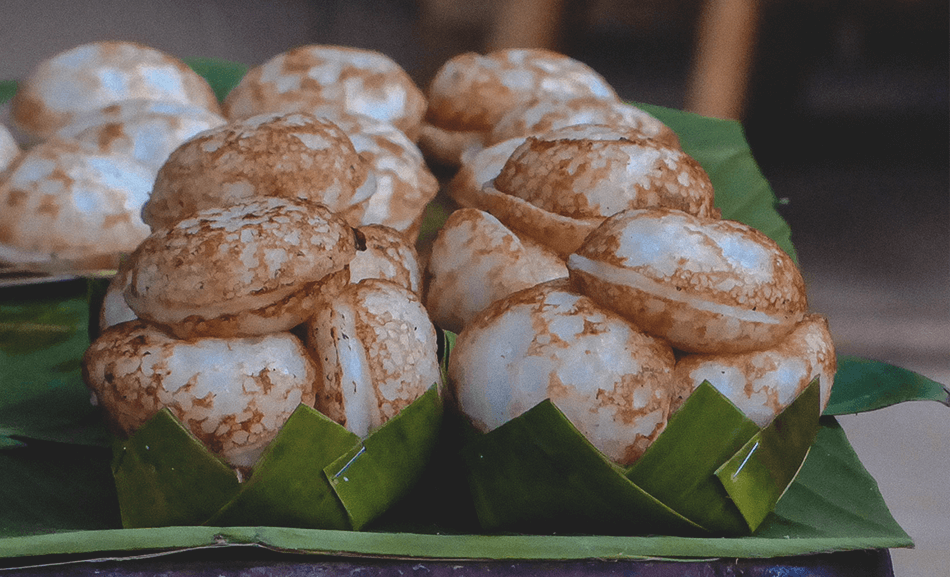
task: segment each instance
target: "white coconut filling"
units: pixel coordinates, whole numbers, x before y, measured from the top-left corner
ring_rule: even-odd
[[[351,306],[338,300],[334,305],[335,313],[330,317],[334,320],[335,338],[333,344],[340,370],[340,386],[342,390],[346,429],[362,438],[368,435],[374,424],[375,409],[377,405],[374,394],[371,373],[364,345],[357,335],[356,324],[356,312]]]
[[[773,316],[760,311],[715,302],[700,296],[691,296],[688,290],[677,291],[673,285],[649,278],[635,271],[590,259],[575,253],[568,257],[568,268],[587,273],[607,283],[623,286],[642,291],[653,296],[671,301],[696,310],[735,319],[739,321],[772,325],[780,324],[783,320],[778,316]]]
[[[460,407],[487,432],[492,430],[511,419],[513,391],[518,391],[521,398],[546,398],[547,379],[540,379],[538,373],[548,364],[539,358],[524,358],[535,334],[531,327],[530,311],[521,309],[509,311],[496,320],[491,330],[478,330],[468,336],[472,340],[466,348],[469,361],[458,368],[463,372],[456,381],[469,384],[458,391]],[[498,334],[505,335],[503,339],[496,338]]]
[[[124,298],[123,293],[124,286],[114,289],[110,286],[104,297],[101,316],[102,320],[100,328],[101,330],[118,324],[124,322],[134,320],[139,317],[128,306]]]

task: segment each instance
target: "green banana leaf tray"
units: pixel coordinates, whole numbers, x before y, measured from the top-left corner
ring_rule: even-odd
[[[89,341],[90,296],[85,278],[0,289],[0,560],[52,555],[130,557],[144,553],[249,545],[284,551],[325,555],[433,559],[519,559],[524,560],[769,558],[830,552],[913,546],[913,541],[892,517],[873,479],[854,452],[834,416],[880,409],[904,401],[931,400],[950,405],[947,387],[905,369],[863,358],[841,357],[832,398],[819,423],[817,435],[800,470],[775,507],[748,537],[629,536],[588,533],[517,533],[483,530],[476,522],[464,484],[448,469],[433,468],[397,507],[358,531],[265,526],[194,525],[123,529],[112,471],[111,439],[80,378],[80,358]],[[683,146],[709,171],[723,216],[751,224],[774,239],[795,258],[789,227],[776,210],[776,198],[752,157],[740,124],[647,105],[643,106],[678,132]],[[188,62],[212,84],[221,99],[239,80],[247,67],[228,61],[193,59]],[[13,95],[17,83],[0,81],[0,104]],[[444,215],[435,210],[423,233],[436,229]]]

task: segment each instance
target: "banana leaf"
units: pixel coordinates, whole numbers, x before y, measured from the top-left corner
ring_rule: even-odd
[[[484,528],[547,531],[591,530],[608,534],[719,535],[752,533],[770,513],[799,470],[816,435],[819,413],[819,386],[816,380],[767,426],[760,430],[710,384],[704,382],[676,413],[645,456],[626,471],[612,463],[590,443],[550,401],[545,401],[487,434],[476,436],[462,449],[478,516]]]
[[[200,75],[205,78],[214,91],[219,101],[223,101],[227,95],[240,81],[249,69],[247,65],[227,60],[212,58],[202,58],[193,57],[183,59],[188,65]]]
[[[797,262],[797,255],[791,240],[791,228],[776,210],[777,199],[755,160],[745,137],[742,125],[736,121],[709,118],[686,112],[645,104],[637,104],[672,128],[679,136],[682,149],[700,163],[707,172],[714,187],[716,205],[721,211],[723,218],[740,221],[759,230],[771,238]]]
[[[932,400],[950,407],[950,387],[943,385],[915,372],[882,362],[842,354],[838,359],[838,366],[830,399],[823,414],[830,415],[838,415],[861,412],[883,408],[901,402],[916,400]]]
[[[748,532],[747,524],[714,474],[720,465],[737,453],[742,446],[758,432],[759,428],[714,388],[705,383],[694,392],[683,406],[671,416],[667,428],[627,472],[627,477],[650,494],[700,525],[725,535],[740,535]]]
[[[238,525],[257,524],[339,530],[362,529],[408,493],[423,472],[433,451],[441,424],[442,406],[437,385],[363,440],[313,409],[302,405],[297,408],[256,464],[249,479],[242,484],[233,470],[209,451],[166,410],[162,410],[126,440],[117,442],[114,449],[113,471],[124,527],[133,528],[209,524]]]
[[[112,467],[123,526],[127,528],[200,524],[228,502],[239,490],[238,478],[228,465],[208,452],[203,446],[167,409],[163,409],[126,440],[115,440]]]
[[[90,402],[89,392],[82,381],[80,359],[88,345],[89,310],[86,281],[46,283],[41,286],[0,288],[0,449],[20,445],[24,439],[35,439],[87,445],[108,446],[108,435],[98,411]]]
[[[550,401],[543,401],[521,415],[464,447],[463,457],[468,468],[470,485],[481,525],[488,530],[503,529],[529,531],[587,532],[598,531],[607,534],[637,534],[702,535],[704,530],[631,482],[620,468],[613,464],[591,445]]]
[[[14,96],[16,92],[18,83],[16,81],[8,80],[0,80],[0,105],[4,104]]]
[[[722,483],[733,502],[740,511],[751,529],[755,530],[773,509],[798,472],[817,434],[817,424],[820,411],[819,388],[817,380],[810,385],[768,425],[746,442],[745,446],[718,469],[715,473]]]
[[[390,526],[376,524],[362,532],[270,527],[229,527],[197,526],[120,530],[116,506],[65,507],[56,511],[58,515],[0,507],[0,558],[63,554],[95,555],[102,552],[134,552],[250,544],[311,553],[450,559],[608,559],[641,558],[696,559],[722,557],[761,558],[834,551],[911,546],[912,541],[891,516],[873,478],[864,469],[834,417],[822,417],[819,433],[798,476],[771,514],[752,536],[727,538],[651,536],[647,537],[591,535],[513,534],[441,534],[418,531],[392,531]],[[76,452],[71,447],[61,444],[52,459],[45,447],[32,446],[0,454],[0,494],[6,503],[16,499],[41,502],[49,498],[68,504],[100,491],[107,494],[109,453],[98,448],[98,459],[88,455],[68,461],[58,455]],[[87,475],[74,481],[67,478],[75,472]],[[89,479],[91,470],[98,471],[98,478]],[[24,474],[18,476],[10,474],[13,468]],[[9,467],[16,454],[16,467]]]

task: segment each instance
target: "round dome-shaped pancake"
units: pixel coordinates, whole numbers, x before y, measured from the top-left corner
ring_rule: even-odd
[[[737,221],[705,219],[670,209],[626,210],[607,220],[590,235],[568,261],[571,276],[581,291],[603,305],[629,318],[648,333],[664,338],[680,350],[694,352],[738,352],[771,347],[787,335],[802,318],[807,308],[804,280],[794,262],[777,244],[761,232]]]
[[[0,180],[0,260],[18,263],[37,263],[43,267],[74,269],[116,268],[120,253],[130,253],[148,234],[149,230],[138,214],[149,196],[154,172],[126,155],[101,152],[98,146],[74,140],[52,138],[21,154]]]
[[[416,295],[403,287],[382,279],[368,279],[349,286],[324,301],[316,315],[307,324],[307,347],[320,366],[319,385],[316,408],[360,437],[364,437],[381,426],[435,385],[441,387],[441,375],[438,361],[436,332],[424,308]]]
[[[114,428],[126,435],[133,433],[160,410],[166,408],[210,450],[220,456],[232,467],[245,469],[251,467],[299,404],[313,405],[316,368],[301,342],[288,332],[252,338],[177,340],[144,321],[130,321],[107,329],[87,350],[83,359],[83,376]]]
[[[549,398],[594,446],[616,463],[627,466],[636,460],[665,428],[675,391],[670,387],[674,362],[672,349],[663,341],[643,334],[633,324],[570,289],[566,280],[557,280],[517,292],[483,310],[459,335],[450,357],[449,377],[453,393],[461,411],[477,429],[487,433]]]
[[[78,139],[98,145],[102,150],[131,156],[157,173],[173,150],[190,138],[203,131],[223,125],[226,121],[223,116],[197,106],[178,102],[136,99],[121,101],[103,108],[77,115],[71,122],[58,130],[56,136]]]
[[[483,147],[488,134],[507,112],[535,99],[561,100],[582,96],[608,101],[619,101],[617,94],[601,75],[585,64],[562,54],[542,49],[505,49],[484,55],[468,52],[452,57],[438,70],[427,90],[428,108],[419,141],[423,152],[429,157],[447,165],[457,165],[466,149]]]
[[[825,317],[809,313],[788,335],[772,348],[744,353],[726,354],[696,354],[686,355],[679,359],[673,377],[684,390],[694,390],[705,381],[709,382],[760,427],[764,427],[793,401],[815,378],[819,379],[822,412],[829,401],[837,365],[834,346]]]
[[[313,313],[320,282],[333,282],[334,287],[349,282],[346,266],[356,253],[353,230],[339,217],[320,205],[312,205],[277,197],[263,197],[221,208],[206,209],[167,228],[157,229],[143,241],[131,256],[131,280],[125,292],[126,302],[139,317],[164,326],[181,338],[200,336],[250,336],[289,329],[301,323]]]
[[[233,120],[269,112],[293,110],[305,111],[315,106],[330,106],[344,113],[362,114],[393,125],[415,140],[426,106],[425,96],[403,69],[391,58],[377,51],[340,46],[320,45],[305,45],[285,52],[250,70],[224,100],[227,117]]]
[[[11,104],[11,113],[17,127],[38,139],[48,138],[60,127],[70,122],[76,115],[108,106],[122,100],[139,99],[170,101],[196,105],[216,113],[221,113],[214,91],[205,80],[181,60],[156,49],[131,42],[104,41],[84,44],[59,53],[41,62],[19,85]]]
[[[200,133],[177,148],[158,172],[151,197],[142,211],[143,218],[153,229],[168,225],[201,209],[220,206],[255,197],[277,196],[323,204],[333,211],[339,211],[363,201],[373,190],[361,187],[367,176],[365,163],[343,131],[332,123],[305,113],[263,114]]]

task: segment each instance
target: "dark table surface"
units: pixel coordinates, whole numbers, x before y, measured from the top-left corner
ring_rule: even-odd
[[[333,575],[349,575],[391,577],[425,576],[430,577],[450,577],[541,575],[590,577],[597,576],[659,577],[847,577],[894,576],[890,555],[887,549],[843,552],[765,559],[723,559],[682,561],[656,560],[618,560],[530,561],[508,560],[473,561],[411,559],[384,559],[318,556],[277,552],[258,547],[237,547],[226,547],[124,557],[79,558],[75,557],[31,557],[0,560],[0,576],[34,577],[60,575],[89,577],[96,576],[134,577],[152,575],[171,577],[242,577],[276,575],[293,577]]]

